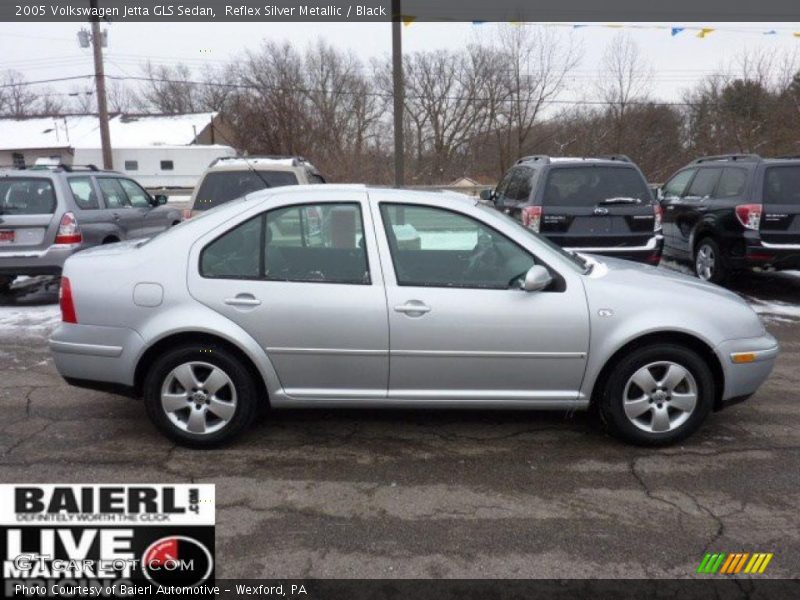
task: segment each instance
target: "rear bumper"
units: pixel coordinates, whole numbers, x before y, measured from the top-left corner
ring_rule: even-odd
[[[10,251],[6,249],[0,252],[0,275],[60,275],[66,260],[73,254],[83,248],[82,244],[52,245],[44,250],[26,250]]]
[[[61,376],[73,385],[94,389],[115,390],[133,388],[136,359],[145,344],[138,332],[128,328],[86,325],[62,323],[54,332],[49,340],[49,344],[56,368]]]
[[[772,268],[780,270],[791,269],[800,269],[800,244],[776,244],[763,241],[759,233],[755,231],[747,231],[744,236],[744,243],[738,242],[738,248],[738,252],[732,252],[729,258],[732,268]],[[737,247],[733,245],[734,251]]]
[[[766,332],[762,337],[730,340],[721,343],[715,350],[722,365],[725,381],[720,408],[739,402],[754,394],[770,375],[779,352],[779,346],[776,339]],[[744,360],[748,362],[734,362]]]
[[[660,260],[663,247],[663,236],[659,234],[651,237],[645,245],[633,246],[616,246],[612,247],[604,246],[588,246],[582,247],[574,246],[570,246],[567,239],[564,248],[571,251],[609,256],[651,264],[657,264]]]

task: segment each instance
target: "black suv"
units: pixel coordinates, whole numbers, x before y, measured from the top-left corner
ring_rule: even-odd
[[[644,177],[636,165],[623,155],[595,158],[559,158],[537,155],[522,158],[508,171],[495,190],[482,192],[481,197],[494,202],[496,208],[521,221],[523,225],[541,234],[562,247],[583,252],[602,254],[654,264],[659,264],[662,244],[661,227],[661,208],[655,201]]]
[[[664,255],[680,261],[691,261],[698,278],[722,284],[734,270],[751,268],[800,269],[800,158],[765,159],[753,154],[734,154],[699,158],[676,173],[659,191],[659,199],[664,210]]]

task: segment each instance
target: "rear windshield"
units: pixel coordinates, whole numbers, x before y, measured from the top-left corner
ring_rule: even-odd
[[[261,171],[257,173],[249,171],[222,171],[209,173],[205,178],[198,191],[193,208],[195,210],[206,210],[252,192],[264,189],[268,187],[277,187],[291,185],[297,185],[298,181],[294,173],[285,171]]]
[[[555,206],[595,206],[611,199],[632,199],[644,203],[651,203],[651,195],[645,181],[636,169],[620,167],[565,167],[551,170],[545,187],[543,201],[544,205]]]
[[[781,166],[779,167],[771,167],[766,170],[764,196],[763,202],[767,204],[800,204],[800,166]]]
[[[0,178],[0,214],[15,215],[26,215],[49,214],[55,213],[56,201],[53,185],[49,179],[39,178]]]

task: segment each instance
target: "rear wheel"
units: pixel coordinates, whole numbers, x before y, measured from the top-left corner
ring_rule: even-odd
[[[257,389],[248,370],[237,357],[223,347],[212,345],[195,346],[187,345],[175,349],[158,358],[151,367],[144,383],[144,397],[148,416],[159,429],[178,444],[195,447],[213,447],[229,441],[246,429],[252,422],[256,414],[258,404]]]
[[[695,273],[700,279],[717,284],[723,284],[729,275],[729,270],[725,264],[723,258],[719,245],[711,238],[704,238],[697,244],[694,257],[694,265]]]
[[[648,346],[636,350],[621,360],[614,368],[603,389],[598,408],[603,421],[612,434],[634,444],[653,446],[670,444],[684,439],[693,433],[703,422],[712,408],[715,388],[714,380],[710,368],[702,357],[692,350],[678,345],[668,344]]]

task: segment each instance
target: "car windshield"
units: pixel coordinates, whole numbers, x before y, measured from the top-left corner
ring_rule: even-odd
[[[548,247],[566,259],[575,268],[581,273],[586,274],[591,271],[593,264],[577,254],[563,249],[545,237],[523,226],[520,222],[500,211],[488,207],[481,204],[477,204],[481,209],[491,213],[493,215],[498,216],[506,222],[511,224],[519,230],[525,232],[525,234],[535,239],[540,243]]]
[[[56,199],[52,183],[49,179],[41,178],[30,178],[14,177],[0,179],[0,214],[15,215],[40,215],[53,214],[56,207]]]
[[[206,210],[253,192],[270,187],[277,187],[291,185],[297,185],[298,181],[294,173],[287,171],[271,171],[261,170],[257,172],[250,170],[242,171],[218,171],[207,174],[197,193],[193,208],[195,210]]]
[[[592,207],[605,204],[627,204],[650,203],[652,199],[651,194],[643,178],[635,168],[627,167],[612,167],[582,166],[580,167],[564,167],[553,169],[548,176],[543,198],[543,205],[549,206]]]

